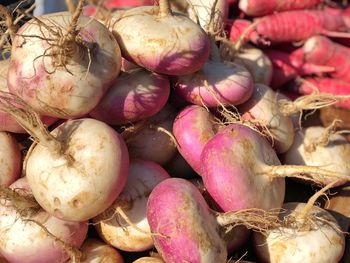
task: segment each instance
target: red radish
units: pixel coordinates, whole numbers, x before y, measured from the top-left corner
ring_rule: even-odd
[[[338,95],[342,96],[342,95],[346,96],[350,94],[350,83],[339,80],[330,78],[306,78],[298,84],[297,84],[292,87],[292,90],[296,91],[301,94],[310,94],[318,90],[321,94],[324,93]],[[336,106],[348,109],[350,109],[350,99],[345,99],[344,99],[337,103]]]
[[[212,138],[218,129],[218,125],[215,124],[214,116],[208,111],[204,108],[200,106],[196,105],[192,105],[187,107],[180,112],[176,118],[173,124],[173,132],[176,139],[178,143],[178,150],[184,158],[196,172],[200,175],[201,173],[202,164],[200,160],[200,156],[203,148],[210,138]]]
[[[342,19],[341,15],[326,11],[314,10],[298,10],[294,11],[289,11],[278,13],[260,18],[260,22],[256,24],[255,30],[261,37],[262,41],[266,40],[274,43],[303,41],[314,35],[320,34],[329,35],[336,35],[341,36],[343,32],[347,30],[347,28]],[[340,32],[333,34],[335,31]],[[253,42],[255,39],[251,39]]]
[[[134,70],[134,71],[122,74],[114,83],[96,107],[90,114],[91,116],[108,124],[113,125],[118,125],[125,124],[148,118],[161,110],[167,102],[170,92],[170,86],[168,78],[164,76],[144,70]]]
[[[302,0],[286,0],[282,1],[276,0],[239,0],[239,8],[248,15],[253,17],[257,16],[261,16],[265,15],[272,14],[277,11],[284,11],[302,9],[306,9],[320,4],[323,0],[306,0],[308,1]]]
[[[0,111],[0,131],[7,131],[15,133],[26,133],[25,129],[23,129],[11,115],[5,112]],[[3,91],[8,92],[7,81],[7,76],[9,64],[10,60],[0,60],[0,91]],[[51,125],[53,123],[57,120],[56,118],[48,117],[42,117],[43,122],[47,125]]]
[[[11,52],[11,59],[8,76],[8,87],[11,92],[21,97],[39,113],[50,116],[63,118],[78,117],[90,112],[97,104],[119,73],[121,60],[119,47],[112,34],[100,23],[93,19],[79,15],[83,6],[83,0],[80,0],[77,10],[72,17],[68,12],[50,14],[39,17],[25,24],[17,33],[14,39]]]
[[[154,0],[104,0],[103,3],[104,6],[109,9],[120,8],[126,8],[148,5],[152,5],[154,4]]]
[[[45,263],[49,262],[58,263],[64,262],[72,255],[77,256],[77,251],[73,252],[73,249],[79,248],[82,244],[86,236],[88,227],[87,222],[72,222],[64,221],[50,215],[39,207],[33,199],[29,197],[32,194],[25,177],[18,180],[11,185],[11,189],[18,189],[11,194],[18,193],[12,198],[5,202],[1,202],[0,213],[0,228],[3,240],[0,243],[0,252],[9,262],[18,263]]]
[[[92,239],[90,237],[87,241],[86,239],[81,248],[81,252],[83,253],[83,257],[82,258],[81,263],[101,263],[105,262],[112,263],[124,263],[124,261],[121,255],[117,250],[106,244],[96,239]]]
[[[134,160],[130,162],[128,178],[127,182],[122,192],[112,206],[93,219],[97,230],[101,238],[111,245],[121,250],[134,252],[141,251],[145,251],[153,247],[153,241],[146,215],[146,206],[149,195],[155,186],[164,180],[170,177],[164,169],[158,164],[148,161]],[[129,221],[134,225],[130,225]]]
[[[276,227],[269,230],[263,235],[255,233],[253,239],[258,258],[263,262],[280,263],[295,262],[326,263],[338,263],[343,255],[345,247],[345,238],[335,218],[330,213],[323,209],[313,205],[317,198],[332,185],[330,184],[310,198],[307,204],[303,203],[287,203],[283,205],[283,209],[280,214],[281,226]]]
[[[210,42],[208,37],[202,29],[190,19],[183,15],[171,11],[168,0],[159,0],[159,6],[153,6],[133,8],[126,11],[118,21],[113,25],[113,32],[121,48],[123,57],[145,68],[158,73],[172,75],[181,75],[190,74],[200,69],[207,60],[209,56],[210,46]]]
[[[22,163],[22,158],[19,146],[13,136],[5,132],[0,132],[0,168],[1,166],[0,173],[0,186],[8,186],[14,182],[20,176]]]
[[[273,146],[277,153],[282,153],[288,150],[292,144],[294,139],[294,127],[291,119],[280,111],[279,106],[279,99],[288,99],[281,94],[278,94],[267,86],[260,84],[255,84],[255,91],[250,99],[239,107],[243,119],[257,121],[257,126],[267,129],[266,134],[271,141]]]
[[[303,59],[303,53],[301,49],[298,49],[290,53],[282,51],[270,49],[265,50],[266,55],[270,58],[273,64],[273,74],[271,83],[271,87],[274,89],[281,88],[283,85],[299,76],[314,74],[331,73],[335,71],[335,68],[331,66],[322,66],[304,62]]]
[[[317,166],[342,174],[346,174],[350,175],[350,164],[348,161],[350,154],[350,145],[342,135],[332,133],[332,129],[335,126],[329,126],[328,128],[320,127],[309,127],[304,129],[296,134],[293,144],[284,155],[284,163],[290,165],[302,165]],[[341,181],[337,185],[343,184],[347,181]],[[330,181],[325,181],[325,183],[330,183]]]
[[[253,43],[257,43],[259,41],[260,37],[257,32],[253,30],[252,24],[249,20],[239,19],[235,19],[230,29],[229,37],[231,41],[236,42],[241,38],[243,33],[247,34],[246,35],[243,40],[249,40],[253,42]],[[251,30],[248,28],[252,26]]]
[[[322,65],[332,67],[336,70],[330,73],[330,76],[335,79],[350,82],[350,78],[348,72],[350,69],[350,49],[346,47],[339,44],[333,42],[329,39],[325,37],[321,36],[314,36],[306,41],[303,47],[303,57],[306,63],[313,63],[318,65]]]
[[[251,223],[251,227],[255,229],[260,229],[266,227],[270,224],[274,225],[276,216],[259,215],[259,213],[253,214],[263,220],[262,226],[254,223],[258,220],[248,211],[221,214],[213,212],[208,206],[200,193],[193,184],[183,179],[177,178],[171,178],[163,181],[154,188],[149,198],[147,206],[147,216],[153,235],[154,242],[158,252],[165,262],[186,262],[199,263],[226,262],[227,258],[227,252],[225,244],[220,234],[226,226],[240,224],[247,224]],[[261,218],[262,216],[266,216],[266,218]]]
[[[171,133],[173,122],[175,118],[175,110],[170,105],[166,105],[159,113],[128,128],[123,134],[128,146],[130,157],[140,159],[152,161],[163,165],[170,161],[175,155],[177,151],[176,147],[176,143]]]

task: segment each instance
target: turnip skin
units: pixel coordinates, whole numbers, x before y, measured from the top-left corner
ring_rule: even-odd
[[[216,126],[214,123],[214,116],[209,112],[205,108],[198,105],[191,105],[182,110],[177,116],[173,124],[173,132],[176,139],[179,145],[178,149],[181,154],[194,170],[200,175],[201,171],[202,164],[200,160],[201,153],[205,145],[209,139],[213,137],[216,132]]]
[[[33,190],[33,195],[41,206],[47,211],[57,217],[62,219],[74,221],[83,221],[91,218],[97,215],[109,207],[114,201],[120,193],[125,185],[129,163],[127,147],[120,135],[104,123],[93,119],[78,119],[68,121],[56,128],[52,133],[56,138],[60,142],[64,145],[65,152],[58,154],[54,152],[49,148],[39,144],[35,146],[27,158],[25,169],[29,184]],[[67,155],[71,155],[74,161],[71,165],[66,159]]]
[[[166,76],[161,75],[149,72],[145,70],[135,70],[128,73],[124,73],[120,76],[118,78],[99,103],[98,106],[89,114],[92,116],[111,125],[119,125],[137,121],[153,116],[161,110],[165,105],[170,93],[170,86],[169,81]]]
[[[254,85],[252,77],[248,70],[241,66],[228,62],[224,62],[212,60],[209,60],[198,72],[188,75],[178,77],[177,80],[176,89],[179,94],[189,102],[198,105],[210,107],[217,107],[221,105],[229,106],[230,105],[238,105],[243,103],[249,99],[252,94]],[[207,80],[208,86],[204,85]]]
[[[147,206],[147,216],[152,232],[158,234],[153,236],[156,248],[165,262],[174,263],[187,261],[195,263],[226,262],[227,253],[225,244],[219,234],[219,227],[214,216],[210,210],[204,199],[194,185],[183,179],[177,178],[172,178],[163,181],[155,187],[149,198]]]
[[[326,211],[314,205],[310,213],[325,221],[316,222],[316,229],[308,229],[306,226],[305,230],[299,230],[293,227],[282,227],[278,229],[273,229],[268,232],[266,237],[254,232],[253,240],[258,256],[263,263],[286,263],[297,262],[320,263],[335,263],[339,262],[344,252],[345,246],[345,239],[343,234],[338,232],[335,228],[337,224],[336,220]],[[306,205],[302,203],[287,203],[282,206],[287,211],[282,215],[292,215],[297,216]]]
[[[88,238],[90,239],[85,240],[81,248],[82,253],[84,254],[83,259],[80,263],[105,263],[103,262],[110,263],[124,263],[123,257],[121,255],[117,250],[106,244],[96,239]]]
[[[140,258],[135,261],[132,262],[134,263],[165,263],[162,259],[153,257],[144,257]]]
[[[190,74],[200,69],[209,57],[210,45],[209,39],[205,32],[196,24],[184,15],[174,12],[164,15],[159,12],[159,7],[155,6],[144,6],[130,9],[124,13],[122,17],[113,27],[113,32],[120,46],[123,57],[147,69],[161,74],[174,75],[181,75]]]
[[[350,165],[349,161],[350,151],[350,145],[346,139],[341,134],[332,134],[329,136],[327,145],[319,145],[312,149],[307,148],[313,143],[317,143],[318,140],[325,131],[325,127],[315,126],[313,127],[308,127],[303,130],[296,133],[294,141],[290,148],[283,156],[283,160],[285,164],[294,165],[300,165],[319,166],[326,170],[328,170],[342,174],[350,175]],[[341,180],[334,186],[338,186],[347,182],[346,180]],[[324,184],[329,184],[332,180],[329,178],[324,180]]]
[[[121,250],[132,252],[145,251],[153,247],[153,242],[146,216],[146,206],[149,195],[155,186],[162,181],[171,177],[159,164],[149,161],[137,160],[133,160],[130,162],[128,178],[127,182],[122,192],[114,203],[105,211],[93,219],[98,233],[105,242]],[[121,221],[119,215],[117,214],[111,219],[110,219],[115,212],[117,207],[120,207],[130,220],[134,224],[145,232],[143,233],[129,225],[125,221]]]
[[[77,249],[81,246],[86,236],[88,228],[87,222],[73,222],[63,221],[50,215],[41,209],[31,216],[19,215],[13,208],[9,207],[1,206],[0,211],[0,226],[3,242],[0,242],[0,252],[9,262],[18,263],[48,263],[46,262],[60,263],[65,262],[69,257],[66,252],[60,244],[55,242],[52,237],[47,236],[39,226],[32,222],[26,222],[22,219],[28,219],[35,220],[45,226],[51,233],[59,238],[66,243],[71,245]],[[16,189],[21,189],[30,194],[30,190],[26,176],[13,183],[9,188]]]
[[[0,132],[0,186],[8,186],[14,182],[18,179],[21,173],[22,162],[22,158],[19,145],[15,139],[12,135],[6,132]]]
[[[208,142],[203,149],[201,157],[202,165],[202,177],[206,188],[212,197],[221,208],[225,211],[236,211],[241,209],[254,208],[259,208],[267,210],[273,209],[281,207],[284,198],[285,186],[285,182],[284,178],[272,178],[265,174],[258,175],[269,165],[280,165],[280,161],[270,145],[260,134],[241,124],[231,124],[222,129],[213,137]]]
[[[90,61],[87,48],[74,42],[70,44],[73,50],[67,57],[63,57],[66,68],[54,65],[58,60],[57,56],[49,55],[56,51],[53,46],[54,41],[43,40],[39,37],[54,39],[57,38],[45,28],[32,20],[21,27],[17,33],[12,46],[11,59],[8,76],[8,87],[10,91],[23,99],[41,114],[55,117],[66,118],[82,116],[93,109],[118,75],[120,70],[121,62],[120,49],[112,34],[100,22],[80,15],[78,24],[79,36],[86,45],[90,47]],[[38,17],[43,23],[51,26],[53,30],[62,29],[64,34],[69,25],[70,15],[67,11],[60,13],[55,13]]]

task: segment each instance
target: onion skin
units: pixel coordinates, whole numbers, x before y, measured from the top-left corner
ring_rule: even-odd
[[[59,218],[72,221],[83,221],[96,216],[109,207],[115,200],[121,192],[126,182],[127,174],[129,163],[128,150],[121,136],[110,127],[104,123],[93,119],[77,119],[67,121],[55,129],[52,133],[64,146],[65,151],[64,154],[57,154],[47,147],[40,144],[36,145],[28,156],[25,169],[29,184],[38,203],[47,211],[51,214]],[[65,157],[68,153],[71,155],[74,161],[70,166]]]

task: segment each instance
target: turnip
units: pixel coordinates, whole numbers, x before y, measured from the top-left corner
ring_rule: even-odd
[[[206,188],[211,196],[224,211],[233,211],[250,208],[259,208],[267,210],[280,208],[283,202],[285,189],[285,182],[283,177],[296,177],[313,181],[320,184],[324,183],[324,179],[340,180],[349,179],[348,175],[340,174],[322,167],[286,165],[282,166],[276,154],[267,140],[248,127],[240,124],[231,124],[222,129],[208,141],[203,150],[201,156],[202,166],[202,177]]]
[[[175,177],[185,178],[186,179],[193,178],[196,174],[192,168],[179,152],[178,151],[175,155],[164,167],[169,174],[170,176]]]
[[[127,148],[121,136],[105,123],[92,119],[78,119],[66,121],[49,133],[40,121],[37,114],[26,104],[18,98],[10,94],[1,93],[0,100],[0,108],[12,114],[29,132],[36,142],[27,153],[24,165],[24,172],[27,177],[34,196],[40,205],[49,213],[63,220],[82,221],[89,219],[97,215],[109,207],[120,193],[125,185],[129,160]],[[22,108],[15,108],[19,104]]]
[[[200,70],[195,73],[178,77],[176,81],[176,89],[179,94],[188,101],[194,104],[201,105],[208,107],[213,107],[233,105],[237,105],[241,104],[249,99],[253,91],[253,80],[251,75],[247,69],[237,64],[225,61],[221,61],[215,42],[212,40],[212,49],[211,58]]]
[[[145,68],[158,73],[172,75],[181,75],[190,74],[200,69],[209,57],[210,44],[209,39],[205,32],[196,24],[190,19],[184,15],[177,13],[171,11],[168,0],[159,0],[159,6],[149,6],[133,8],[126,11],[118,21],[113,26],[113,32],[121,48],[123,57]]]
[[[25,129],[22,128],[11,115],[5,112],[1,111],[0,112],[0,131],[7,131],[15,133],[26,133]],[[0,91],[8,92],[7,81],[7,76],[10,60],[8,59],[6,60],[0,60]],[[47,125],[51,125],[53,123],[57,120],[56,118],[48,117],[45,116],[41,118],[43,122]]]
[[[8,76],[8,87],[11,92],[21,97],[39,113],[50,116],[65,118],[82,116],[92,110],[97,104],[119,73],[121,60],[119,47],[112,34],[100,23],[95,20],[80,15],[85,0],[81,0],[77,9],[72,16],[67,12],[48,14],[31,20],[21,27],[14,38],[11,53],[11,59]]]
[[[293,142],[294,138],[294,127],[291,119],[282,113],[279,107],[279,99],[288,99],[282,95],[275,92],[270,88],[262,84],[255,84],[255,89],[253,95],[248,101],[240,106],[239,109],[242,113],[242,118],[246,120],[256,120],[258,125],[263,129],[263,131],[271,141],[277,153],[286,152]]]
[[[121,74],[96,107],[90,114],[92,117],[105,122],[111,125],[118,125],[133,122],[147,118],[159,112],[167,102],[170,92],[169,80],[164,76],[144,70],[135,70],[130,72]]]
[[[171,178],[163,181],[154,188],[149,198],[147,205],[147,218],[153,233],[154,244],[164,261],[170,263],[175,262],[210,263],[214,262],[223,263],[227,261],[227,252],[225,243],[221,236],[221,232],[227,227],[242,224],[246,225],[256,230],[262,231],[270,225],[275,225],[276,216],[260,210],[247,210],[234,213],[229,213],[221,214],[213,212],[208,206],[200,193],[192,183],[180,178]]]
[[[339,262],[344,252],[345,244],[345,238],[336,220],[330,213],[323,209],[313,205],[320,193],[318,192],[311,198],[307,204],[301,203],[287,203],[283,205],[283,209],[280,215],[280,219],[285,223],[278,227],[270,229],[266,234],[262,235],[255,233],[253,238],[258,257],[260,258],[261,262],[281,263],[286,262],[332,263]],[[328,187],[327,185],[321,192]]]
[[[175,118],[175,110],[170,105],[166,105],[159,113],[145,120],[139,122],[125,130],[122,134],[128,146],[130,157],[140,159],[152,161],[159,163],[159,164],[164,165],[174,157],[177,151],[176,146],[176,142],[171,133],[173,121]]]
[[[4,195],[4,189],[2,189],[2,200],[0,208],[0,229],[2,237],[2,242],[0,242],[0,252],[9,262],[18,263],[40,263],[55,262],[59,263],[64,262],[70,257],[76,260],[80,253],[77,250],[81,245],[86,237],[88,226],[87,222],[70,222],[61,220],[54,217],[42,210],[31,195],[31,191],[25,177],[18,180],[11,185],[11,189],[16,189],[16,191],[7,189],[8,196]]]
[[[182,110],[177,116],[173,124],[173,132],[176,139],[178,143],[178,150],[184,158],[197,173],[201,175],[201,170],[202,164],[200,160],[200,157],[202,150],[209,139],[214,136],[217,130],[219,125],[215,124],[215,120],[213,115],[203,107],[196,105],[191,105]]]
[[[134,160],[130,162],[128,179],[123,191],[112,205],[105,211],[93,219],[97,230],[101,238],[111,245],[119,249],[126,251],[144,251],[149,249],[153,246],[153,242],[146,216],[146,206],[149,195],[155,186],[162,181],[170,177],[162,167],[156,163],[148,161]]]
[[[22,163],[22,158],[19,146],[14,137],[8,133],[4,132],[0,132],[0,186],[8,186],[14,182],[20,176]]]
[[[294,141],[291,147],[284,155],[284,163],[290,165],[301,165],[318,166],[328,170],[342,174],[350,175],[350,164],[348,160],[350,153],[350,145],[342,135],[333,133],[334,125],[332,125],[326,128],[317,126],[306,128],[296,134]],[[346,181],[339,181],[337,185],[345,183]],[[325,184],[329,183],[330,181],[325,180]]]
[[[87,239],[83,244],[81,248],[81,251],[83,254],[81,263],[104,263],[102,262],[111,263],[124,263],[124,261],[121,255],[117,250],[106,244],[96,239]]]
[[[132,262],[134,263],[165,263],[162,259],[153,257],[143,257],[138,259],[134,261]]]

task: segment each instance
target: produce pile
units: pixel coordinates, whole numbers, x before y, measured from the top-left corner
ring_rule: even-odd
[[[350,262],[347,232],[349,227],[350,145],[346,138],[346,118],[350,111],[350,11],[345,1],[299,0],[272,1],[264,0],[139,0],[67,1],[68,11],[33,17],[34,1],[23,1],[18,5],[0,5],[0,188],[0,262],[22,263],[101,262],[169,263],[284,262],[330,263]],[[343,120],[336,117],[341,111]]]

